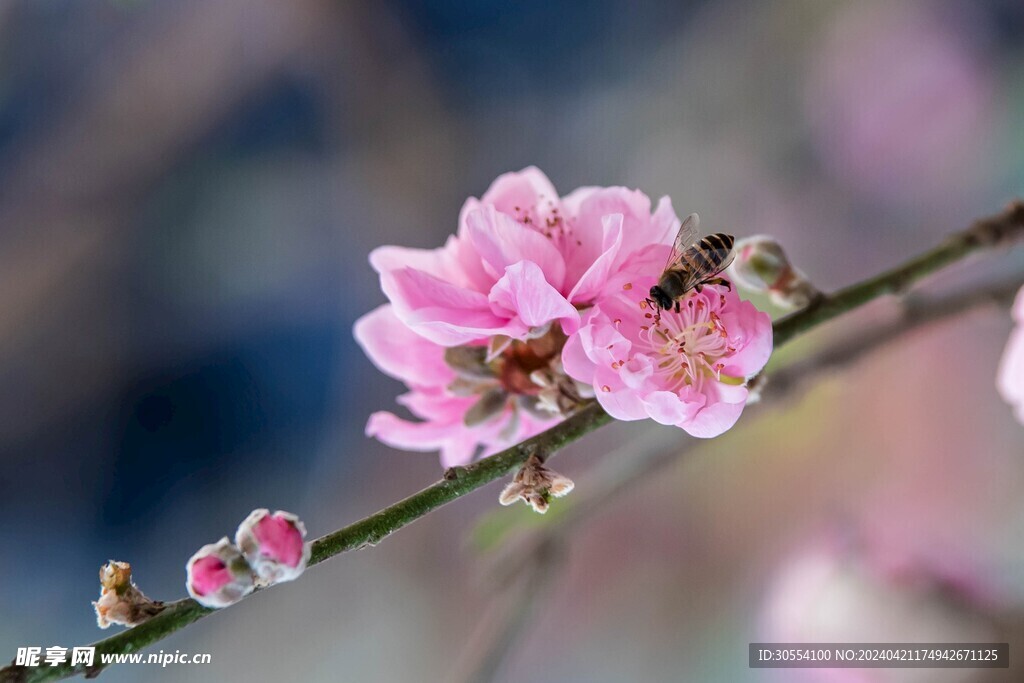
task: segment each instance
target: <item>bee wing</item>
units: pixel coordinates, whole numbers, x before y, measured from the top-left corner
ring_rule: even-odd
[[[695,240],[699,224],[699,216],[695,213],[691,213],[682,223],[673,244],[671,252],[663,270],[666,270],[681,259],[683,253]]]

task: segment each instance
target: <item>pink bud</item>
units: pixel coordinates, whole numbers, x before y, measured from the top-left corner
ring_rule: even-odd
[[[781,245],[773,238],[761,235],[737,240],[734,249],[735,258],[729,269],[729,275],[740,287],[757,292],[767,292],[777,305],[792,308],[800,308],[808,305],[821,295],[804,274],[792,265]]]
[[[191,557],[187,564],[187,580],[186,584],[189,594],[198,602],[206,607],[219,608],[235,603],[253,591],[254,587],[253,571],[239,550],[225,537],[216,543],[205,545]]]
[[[311,546],[303,541],[307,530],[298,517],[291,513],[279,510],[272,514],[266,509],[256,509],[240,525],[236,533],[236,543],[259,578],[268,583],[276,583],[293,580],[305,570],[310,556]]]

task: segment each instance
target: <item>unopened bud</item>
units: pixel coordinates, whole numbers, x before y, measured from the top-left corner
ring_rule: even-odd
[[[572,491],[574,487],[574,483],[566,477],[546,467],[541,459],[535,455],[530,457],[514,478],[512,482],[505,487],[498,500],[501,504],[507,506],[519,499],[531,506],[535,512],[542,514],[547,512],[550,497],[561,497]]]
[[[165,607],[163,602],[151,600],[140,591],[131,579],[131,567],[128,563],[111,560],[100,569],[101,594],[99,600],[93,602],[99,628],[105,629],[114,624],[134,626],[161,612]]]
[[[255,586],[252,568],[237,547],[225,537],[216,543],[205,545],[191,557],[186,566],[187,572],[186,586],[189,593],[200,604],[212,608],[221,608],[233,604],[252,592]]]
[[[236,544],[260,580],[268,584],[294,580],[306,569],[311,553],[311,546],[304,541],[306,530],[301,520],[294,514],[279,510],[272,514],[266,509],[256,509],[241,524],[236,533]]]
[[[767,292],[775,304],[789,308],[801,308],[807,306],[821,296],[820,292],[801,271],[792,266],[782,246],[772,238],[764,235],[739,239],[734,247],[735,257],[729,269],[729,273],[733,281],[739,286],[752,291]]]

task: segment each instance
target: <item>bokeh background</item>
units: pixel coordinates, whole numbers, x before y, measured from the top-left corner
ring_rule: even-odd
[[[1024,6],[1017,0],[945,2],[694,1],[276,0],[2,0],[0,8],[0,650],[5,661],[20,646],[77,645],[101,638],[89,602],[98,596],[97,569],[109,558],[131,561],[141,588],[157,599],[183,596],[184,562],[197,547],[229,533],[254,506],[299,513],[316,537],[433,482],[441,472],[434,455],[393,451],[363,437],[364,420],[402,390],[367,361],[350,336],[354,319],[384,301],[365,257],[378,244],[436,247],[455,229],[459,207],[500,173],[536,163],[564,193],[582,184],[638,186],[653,197],[670,194],[680,214],[698,210],[709,229],[776,235],[820,288],[835,288],[895,263],[1022,193],[1024,174]],[[923,331],[807,388],[783,410],[763,412],[592,513],[559,543],[540,598],[493,668],[496,681],[1020,681],[1024,648],[1024,429],[993,390],[998,358],[1011,326],[1009,315],[990,309]],[[302,578],[191,626],[153,650],[213,653],[211,666],[114,667],[104,681],[457,681],[487,657],[487,629],[517,608],[499,553],[473,542],[482,520],[519,523],[526,509],[496,509],[498,484],[431,515],[375,549],[343,555]],[[747,669],[747,642],[1010,640],[1015,671],[758,671]],[[651,426],[614,425],[560,456],[558,468],[582,484],[593,461],[614,446],[642,448]],[[799,355],[887,313],[882,303],[800,343]],[[1021,252],[961,269],[964,276],[1024,269]]]

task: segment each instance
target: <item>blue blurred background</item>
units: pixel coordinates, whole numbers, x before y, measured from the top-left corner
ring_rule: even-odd
[[[440,475],[433,455],[395,452],[362,436],[369,412],[390,408],[401,387],[375,370],[351,339],[353,321],[384,300],[365,256],[378,244],[436,247],[455,229],[459,206],[502,172],[538,164],[564,193],[580,185],[627,185],[672,198],[679,214],[697,211],[710,229],[778,236],[803,270],[825,290],[877,272],[1002,205],[1024,188],[1024,9],[1018,0],[943,2],[696,1],[594,2],[235,0],[11,1],[0,3],[0,554],[0,657],[20,646],[77,645],[101,638],[89,602],[98,595],[97,569],[109,558],[130,561],[141,588],[157,599],[183,596],[184,562],[197,547],[228,533],[255,506],[292,510],[316,537],[414,491]],[[992,386],[1010,317],[989,310],[908,338],[812,388],[783,412],[751,419],[692,458],[602,509],[564,541],[565,558],[547,596],[495,672],[498,681],[791,681],[797,673],[748,670],[745,645],[752,641],[1002,640],[1024,648],[1024,432]],[[104,680],[445,681],[465,670],[495,590],[487,560],[468,540],[482,515],[526,515],[516,508],[494,513],[498,489],[492,486],[425,519],[376,549],[342,556],[304,577],[197,624],[153,649],[213,653],[209,666],[121,667],[103,673]],[[1020,681],[1016,671],[807,671],[807,681]],[[617,424],[561,458],[559,469],[579,481],[604,444],[630,444],[649,428]],[[1007,273],[1024,266],[1020,251],[990,267]],[[854,330],[874,314],[842,323]]]

